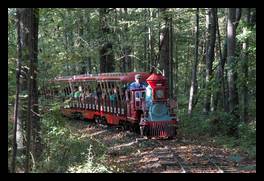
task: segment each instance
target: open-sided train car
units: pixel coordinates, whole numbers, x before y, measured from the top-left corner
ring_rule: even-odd
[[[56,90],[53,89],[52,93],[57,95],[62,101],[61,111],[65,116],[82,118],[95,121],[101,124],[105,124],[118,125],[122,126],[126,129],[140,130],[142,134],[148,137],[167,138],[172,138],[176,136],[177,120],[176,115],[172,113],[172,109],[168,95],[168,86],[166,78],[160,74],[155,73],[137,72],[131,72],[127,73],[111,73],[89,74],[70,76],[63,76],[57,77],[50,81],[56,86]],[[128,89],[129,85],[133,82],[136,74],[141,74],[141,80],[146,88],[134,89]]]

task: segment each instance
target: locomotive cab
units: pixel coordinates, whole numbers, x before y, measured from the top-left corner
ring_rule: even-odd
[[[144,108],[145,102],[145,97],[146,93],[145,89],[137,89],[135,90],[131,90],[131,96],[132,94],[131,98],[132,104],[134,106],[134,110],[136,111],[145,109]]]
[[[127,108],[127,112],[129,119],[133,122],[138,122],[141,116],[144,111],[146,106],[145,107],[146,101],[145,102],[146,93],[145,88],[139,88],[141,89],[137,89],[127,90],[126,92]]]

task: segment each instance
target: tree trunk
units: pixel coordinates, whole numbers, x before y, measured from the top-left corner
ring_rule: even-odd
[[[160,45],[160,60],[159,58],[160,67],[161,71],[164,71],[165,73],[165,77],[169,78],[169,33],[168,18],[166,14],[166,8],[161,8],[160,11],[161,16],[163,20],[163,22],[161,25],[160,42],[159,47]]]
[[[169,96],[171,100],[173,97],[173,91],[174,87],[173,80],[173,66],[174,68],[173,63],[173,29],[172,20],[172,16],[170,16],[169,19],[169,39],[170,45],[169,43],[170,51],[169,65],[170,71],[169,69],[170,74],[169,81]]]
[[[27,113],[26,131],[26,158],[25,171],[27,174],[30,170],[31,164],[30,165],[31,158],[30,160],[31,144],[32,126],[32,117],[31,112],[32,94],[33,90],[32,89],[32,84],[33,70],[33,61],[32,53],[32,48],[31,46],[29,50],[30,52],[30,64],[29,69],[28,86],[28,96]],[[32,16],[31,13],[34,13],[30,11],[30,16]]]
[[[38,158],[40,156],[41,150],[40,137],[39,133],[40,131],[40,127],[38,111],[38,94],[36,78],[37,74],[37,65],[38,45],[37,47],[38,41],[38,9],[30,8],[28,11],[29,22],[29,26],[28,30],[29,30],[29,55],[30,64],[29,68],[28,87],[28,98],[27,121],[27,143],[26,148],[27,146],[26,153],[26,165],[25,172],[29,172],[31,168],[31,163],[30,165],[31,158],[30,151],[32,154],[34,159]],[[33,140],[32,138],[33,135]]]
[[[84,14],[80,13],[78,19],[79,19],[77,28],[78,36],[79,36],[78,40],[77,47],[83,50],[84,48],[83,41],[82,43],[81,38],[83,38],[84,34],[84,27],[86,26],[90,26],[84,20],[84,16],[86,16],[86,19],[89,23],[89,14]],[[80,65],[77,65],[77,67],[80,71],[79,70],[78,74],[86,74],[87,72],[91,72],[91,67],[89,67],[91,58],[84,55],[87,55],[82,53],[81,56],[81,60]]]
[[[247,84],[248,80],[248,37],[242,45],[242,65],[243,75],[242,92],[243,102],[242,117],[241,115],[243,123],[248,121],[248,88]],[[245,19],[245,21],[247,25],[246,27],[250,27],[251,23],[250,22],[250,8],[247,8]],[[244,32],[247,29],[243,29]]]
[[[238,106],[238,95],[236,85],[236,61],[235,56],[236,36],[236,28],[237,24],[236,19],[236,8],[229,8],[228,11],[228,18],[227,37],[227,63],[229,68],[228,71],[228,78],[229,106],[229,111],[234,114],[238,113],[237,112]]]
[[[193,104],[195,95],[197,91],[197,74],[196,76],[198,61],[198,52],[199,34],[199,8],[197,8],[196,13],[196,20],[195,35],[196,33],[195,42],[195,57],[192,70],[192,75],[190,91],[189,99],[188,110],[188,114],[191,115],[193,108]]]
[[[22,150],[24,147],[23,130],[25,126],[26,114],[26,106],[28,98],[27,97],[28,86],[27,81],[28,76],[29,58],[29,30],[28,32],[29,26],[29,17],[28,13],[29,9],[23,8],[18,8],[17,10],[17,14],[20,18],[18,24],[19,22],[19,30],[18,35],[21,47],[21,55],[17,55],[22,57],[21,58],[21,65],[20,86],[20,91],[19,98],[18,102],[19,102],[18,108],[17,119],[17,145],[18,150]]]
[[[187,47],[187,55],[186,62],[187,60],[186,64],[187,64],[185,67],[185,74],[184,79],[185,77],[184,84],[184,92],[186,96],[189,96],[188,92],[189,90],[190,77],[189,75],[191,68],[192,65],[190,63],[190,56],[191,52],[190,50],[191,42],[188,41],[187,44],[188,42]]]
[[[215,18],[217,18],[216,21],[216,26],[218,41],[219,57],[219,61],[218,68],[216,74],[216,84],[217,82],[215,94],[213,97],[214,98],[213,103],[213,111],[216,111],[217,110],[218,102],[220,97],[221,89],[221,82],[223,74],[222,75],[222,70],[221,65],[222,59],[221,42],[221,40],[219,28],[218,17]]]
[[[16,164],[17,146],[18,145],[17,142],[18,142],[20,147],[24,147],[23,146],[22,138],[17,140],[17,135],[18,113],[19,101],[20,83],[21,66],[22,52],[21,47],[21,43],[20,38],[21,40],[20,33],[21,29],[20,24],[21,19],[20,18],[20,12],[19,14],[17,10],[17,45],[18,45],[17,49],[18,55],[16,73],[16,97],[14,111],[14,115],[13,134],[13,152],[12,159],[11,172],[14,173],[16,172]],[[20,144],[19,141],[19,140],[20,140]]]
[[[177,31],[175,34],[175,41],[174,39],[175,43],[175,51],[174,49],[175,55],[175,68],[174,66],[175,77],[174,80],[173,78],[175,87],[174,91],[174,94],[177,95],[178,95],[178,89],[179,91],[178,84],[178,58],[177,47],[178,49],[177,45],[178,47],[177,43],[177,39],[176,35],[177,37]]]
[[[207,41],[206,60],[206,92],[205,103],[204,112],[207,113],[210,111],[210,106],[211,90],[210,81],[212,77],[212,66],[214,59],[214,53],[216,34],[216,17],[217,9],[215,8],[210,8],[208,9],[207,20],[207,33],[208,31],[207,37]]]
[[[149,67],[151,70],[152,66],[156,66],[155,58],[154,47],[154,40],[155,42],[153,30],[152,26],[149,26],[148,29],[148,35],[149,55],[150,67]],[[149,12],[150,20],[152,23],[153,19],[153,9],[150,9],[149,7]]]
[[[23,130],[25,129],[26,123],[26,115],[27,117],[26,107],[28,100],[27,94],[28,88],[27,80],[28,76],[29,58],[29,23],[30,25],[29,18],[29,9],[23,8],[17,8],[18,26],[17,25],[18,41],[18,58],[20,62],[21,70],[20,68],[19,87],[19,91],[16,103],[17,108],[15,108],[16,119],[17,121],[16,127],[14,127],[14,132],[16,131],[15,137],[16,141],[17,150],[14,150],[15,152],[18,151],[20,152],[14,153],[14,159],[17,159],[16,158],[17,153],[20,157],[21,155],[25,151],[24,148],[24,143],[25,143]],[[19,66],[16,68],[19,69]],[[15,160],[14,161],[14,165],[15,164]]]
[[[170,39],[172,31],[171,33],[170,29],[170,23],[172,20],[170,16],[169,17],[168,12],[166,8],[161,8],[160,10],[163,21],[161,28],[160,41],[160,61],[159,59],[160,65],[160,69],[164,72],[168,82],[169,90],[171,90],[171,71],[172,67],[171,62],[171,52],[172,50],[170,46]],[[169,93],[171,94],[171,92]],[[171,97],[171,95],[169,96]]]
[[[123,49],[124,55],[125,56],[123,61],[126,73],[127,72],[131,72],[132,70],[132,59],[130,55],[131,53],[131,47],[127,44],[129,44],[128,35],[128,23],[125,23],[124,27],[125,35],[125,45]],[[128,17],[127,8],[124,8],[124,15],[126,19]]]
[[[250,19],[250,26],[252,26],[256,25],[256,8],[252,8],[252,11]]]
[[[224,67],[226,60],[226,39],[224,39],[223,47],[224,51],[225,52],[222,52],[221,43],[221,39],[219,27],[218,18],[216,17],[217,18],[216,22],[217,30],[218,41],[219,55],[219,63],[217,71],[216,76],[217,85],[215,93],[213,107],[213,111],[216,111],[219,104],[219,100],[221,100],[223,101],[221,105],[220,103],[221,108],[224,109],[226,105],[226,97],[224,93],[225,92],[224,87]]]
[[[101,73],[110,72],[114,72],[114,56],[112,50],[112,44],[113,43],[110,42],[106,43],[101,47],[100,52],[100,71]]]
[[[144,38],[143,42],[144,46],[144,50],[143,54],[144,62],[146,62],[146,65],[144,66],[144,70],[146,73],[149,69],[150,65],[150,60],[148,54],[149,56],[148,51],[148,46],[149,48],[148,43],[149,45],[148,38],[148,28],[146,23],[147,21],[147,9],[144,9],[144,23],[145,21],[144,26]]]
[[[225,37],[223,43],[223,50],[221,60],[221,66],[220,68],[222,72],[221,83],[221,91],[222,103],[222,107],[223,107],[225,112],[229,112],[228,97],[228,90],[227,72],[224,68],[225,65],[227,61],[227,37]],[[227,29],[228,19],[227,21],[228,13],[228,9],[225,9],[225,34],[227,34]],[[220,35],[219,36],[220,38]]]
[[[17,8],[18,22],[18,57],[21,64],[21,76],[19,85],[21,89],[21,93],[17,110],[17,125],[19,128],[19,122],[25,122],[26,144],[26,151],[25,172],[30,172],[31,163],[30,165],[31,158],[30,153],[32,153],[33,158],[38,159],[40,155],[41,151],[40,129],[40,125],[38,111],[38,100],[37,79],[36,81],[37,72],[38,36],[38,9],[30,8]],[[27,105],[27,112],[25,107],[19,107],[23,105]],[[16,130],[19,131],[19,129]]]
[[[101,47],[99,51],[100,57],[100,71],[101,73],[108,72],[114,72],[115,66],[114,61],[114,57],[112,49],[112,43],[107,38],[107,34],[110,33],[110,29],[107,23],[107,17],[108,11],[107,13],[107,8],[100,8],[99,11],[100,26],[100,30],[101,34],[104,39],[104,42],[101,43],[103,44]]]
[[[227,61],[227,39],[225,38],[223,45],[223,56],[222,60],[223,66],[222,64],[223,68],[222,66],[223,73],[222,82],[221,92],[223,99],[223,104],[222,102],[224,109],[225,112],[229,112],[228,95],[228,88],[227,73],[224,72],[228,72],[224,69],[225,64]]]
[[[32,53],[33,58],[31,63],[32,65],[32,73],[33,77],[32,84],[32,96],[31,109],[33,110],[32,115],[32,133],[33,139],[32,137],[33,142],[32,146],[33,146],[32,150],[33,156],[34,156],[36,161],[38,161],[41,155],[42,151],[42,142],[40,134],[40,120],[39,115],[38,96],[37,73],[38,71],[38,34],[39,14],[39,9],[34,8],[33,12],[32,27]]]

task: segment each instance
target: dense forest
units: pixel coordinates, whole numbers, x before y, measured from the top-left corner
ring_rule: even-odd
[[[131,172],[116,166],[106,164],[107,146],[97,140],[79,133],[77,124],[87,124],[67,120],[59,113],[59,105],[56,100],[49,101],[39,94],[42,87],[47,85],[47,81],[57,76],[66,76],[84,74],[93,74],[111,72],[151,72],[153,66],[165,75],[168,81],[169,97],[177,102],[175,110],[179,122],[178,135],[180,140],[198,140],[202,144],[215,144],[221,148],[237,150],[232,159],[238,162],[244,158],[255,163],[256,155],[256,8],[70,8],[66,9],[48,8],[9,8],[8,13],[8,172]],[[256,166],[247,165],[243,168],[254,170]],[[175,145],[179,144],[176,140]]]

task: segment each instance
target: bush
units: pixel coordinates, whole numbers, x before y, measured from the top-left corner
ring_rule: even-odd
[[[182,112],[178,114],[179,119],[180,117],[179,130],[178,128],[179,133],[193,137],[206,135],[208,133],[209,127],[208,121],[207,118],[206,120],[207,116],[195,113],[195,111],[192,115],[192,116],[187,115],[187,112]]]
[[[181,128],[185,133],[197,136],[205,135],[214,136],[233,136],[238,137],[238,128],[239,120],[234,116],[228,113],[222,112],[215,112],[208,115],[197,113],[193,113],[191,117],[186,114],[186,115],[181,116]]]
[[[217,144],[219,144],[225,147],[232,148],[239,146],[240,150],[245,152],[252,158],[256,158],[256,123],[257,122],[253,121],[249,124],[247,124],[242,122],[234,116],[228,113],[222,112],[215,112],[208,115],[201,114],[196,112],[193,112],[192,116],[188,116],[186,111],[182,111],[177,114],[180,118],[180,124],[178,130],[180,134],[190,138],[200,139],[204,136],[214,138]]]
[[[210,114],[207,121],[208,121],[210,134],[212,136],[222,135],[233,136],[238,136],[238,129],[239,119],[238,119],[234,116],[231,114],[224,112],[215,112]]]
[[[242,150],[246,152],[250,157],[255,158],[256,156],[256,123],[255,121],[248,124],[244,123],[240,123],[238,127],[239,133],[239,144]]]
[[[88,149],[88,153],[85,157],[85,161],[84,164],[79,164],[69,167],[68,171],[66,172],[77,173],[99,173],[97,172],[104,173],[109,173],[111,172],[109,168],[100,163],[96,163],[95,161],[94,154],[92,152],[92,147],[90,144],[90,147]]]
[[[107,168],[105,167],[103,168],[98,162],[102,160],[104,152],[100,145],[86,137],[72,131],[69,127],[68,120],[62,116],[59,110],[59,107],[53,107],[53,110],[45,114],[42,120],[42,125],[43,139],[45,147],[43,152],[41,161],[37,164],[37,168],[33,172],[106,172]]]

